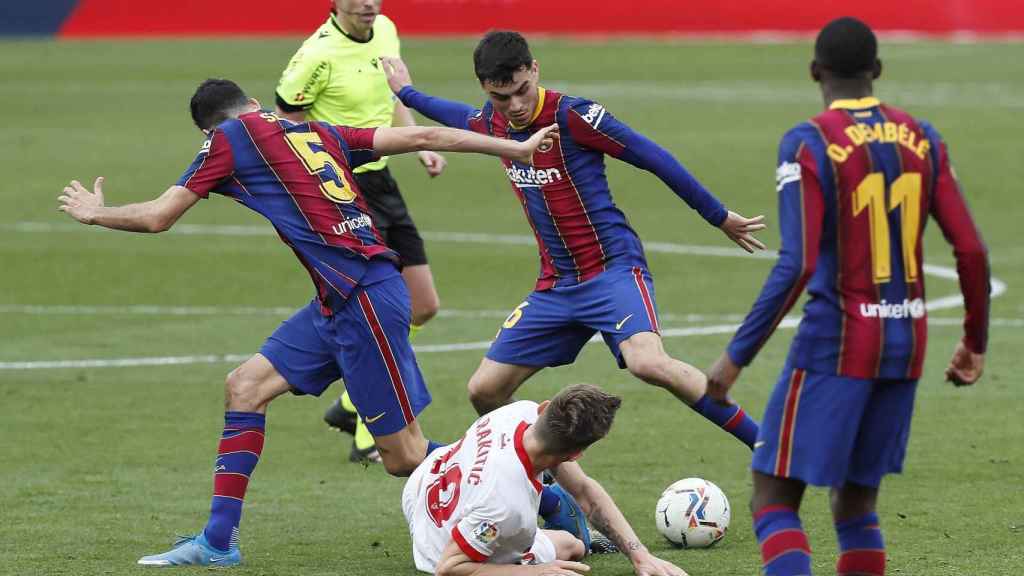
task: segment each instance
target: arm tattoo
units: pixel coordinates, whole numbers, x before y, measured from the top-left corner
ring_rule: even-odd
[[[589,519],[591,523],[595,528],[606,536],[622,551],[628,556],[642,548],[642,544],[636,540],[628,540],[616,530],[611,525],[603,510],[599,506],[595,506],[592,510]]]

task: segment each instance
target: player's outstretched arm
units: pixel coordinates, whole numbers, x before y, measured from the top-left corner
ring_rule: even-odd
[[[58,210],[62,211],[83,224],[97,225],[116,230],[149,233],[158,233],[168,229],[190,208],[199,200],[198,196],[186,188],[179,186],[173,186],[157,198],[149,201],[118,206],[106,206],[102,190],[104,178],[100,177],[95,180],[94,189],[91,193],[77,180],[72,181],[58,198],[59,203]]]
[[[558,125],[551,125],[533,134],[530,139],[523,142],[486,136],[465,130],[441,127],[417,127],[379,128],[375,131],[373,146],[375,152],[381,155],[390,155],[425,150],[478,153],[501,157],[524,163],[532,164],[534,152],[544,144],[550,145],[550,140],[558,137]]]
[[[685,571],[671,563],[656,557],[647,550],[611,497],[597,481],[588,477],[576,462],[565,462],[555,469],[554,474],[559,484],[576,499],[592,525],[608,537],[631,561],[637,576],[687,576]]]
[[[444,99],[428,95],[417,90],[412,85],[411,76],[404,62],[400,58],[382,57],[381,59],[389,86],[394,93],[406,107],[416,110],[436,122],[451,127],[465,129],[469,127],[469,120],[477,115],[478,111],[473,107],[463,103]]]
[[[494,564],[477,562],[465,554],[454,541],[450,541],[443,551],[435,570],[436,576],[580,576],[589,571],[589,566],[581,563],[561,560],[545,564],[533,565]]]
[[[571,106],[566,114],[567,129],[577,143],[612,156],[656,175],[677,195],[708,222],[719,228],[734,242],[747,251],[763,250],[765,246],[752,234],[765,228],[762,216],[748,218],[730,211],[685,168],[672,153],[616,118],[598,103],[581,100]]]

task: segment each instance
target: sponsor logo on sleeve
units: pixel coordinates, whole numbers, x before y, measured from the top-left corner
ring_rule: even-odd
[[[475,527],[472,533],[472,537],[478,542],[484,545],[490,545],[499,537],[499,530],[497,525],[492,522],[484,520]]]
[[[582,115],[582,119],[591,126],[596,129],[598,128],[606,112],[605,108],[599,104],[595,103],[592,103],[587,110],[585,114]]]
[[[801,178],[801,167],[799,163],[793,162],[784,162],[777,168],[776,173],[777,192],[781,192],[785,185],[795,182],[799,182]]]

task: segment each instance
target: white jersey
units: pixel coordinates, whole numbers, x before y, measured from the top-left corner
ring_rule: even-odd
[[[554,547],[536,524],[542,486],[539,473],[533,469],[522,444],[523,434],[538,418],[538,403],[521,401],[498,409],[478,419],[459,442],[437,449],[429,455],[410,477],[403,492],[403,509],[412,537],[416,569],[433,573],[445,547],[453,540],[465,554],[475,561],[499,564],[524,564],[554,561]]]

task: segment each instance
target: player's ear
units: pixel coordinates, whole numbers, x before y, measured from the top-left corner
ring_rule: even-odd
[[[872,74],[872,79],[878,79],[881,75],[883,67],[881,59],[876,59],[873,67]]]
[[[821,83],[822,79],[821,68],[819,64],[816,60],[812,60],[809,66],[810,75],[813,81],[817,83]]]
[[[531,74],[535,75],[539,74],[539,64],[538,62],[535,58],[532,62],[530,69]]]
[[[257,111],[262,109],[260,102],[256,99],[251,97],[247,99],[250,111]]]
[[[537,411],[538,415],[543,413],[546,408],[550,405],[550,400],[545,400],[538,405]]]

